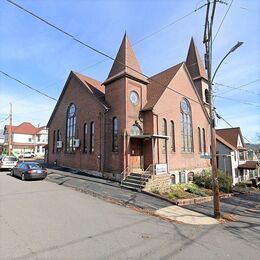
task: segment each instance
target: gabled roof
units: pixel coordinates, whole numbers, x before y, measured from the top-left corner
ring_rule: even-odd
[[[106,84],[120,77],[127,75],[135,78],[140,80],[144,82],[148,82],[145,76],[141,75],[142,73],[140,66],[133,49],[126,33],[125,34],[118,52],[109,74],[104,84]]]
[[[24,134],[28,134],[33,135],[37,133],[42,130],[46,126],[40,127],[36,127],[31,124],[32,123],[26,122],[24,122],[17,126],[12,125],[11,131],[13,132],[11,133]],[[5,131],[8,131],[9,129],[9,125],[6,125],[5,127]]]
[[[236,147],[232,145],[216,133],[216,140],[223,144],[227,147],[234,151],[235,149],[236,151]]]
[[[193,37],[192,36],[191,40],[187,56],[186,61],[186,65],[193,80],[200,78],[203,78],[207,80],[207,75],[203,64],[201,59],[197,48],[194,41]]]
[[[105,102],[105,89],[104,85],[102,85],[99,81],[86,76],[79,73],[73,71],[73,72],[80,80],[84,85],[84,86],[88,88],[88,89],[96,98],[102,102]]]
[[[106,109],[110,108],[109,107],[105,102],[105,90],[104,86],[100,82],[96,80],[76,72],[71,71],[67,80],[60,96],[52,113],[47,125],[49,127],[55,113],[58,107],[61,102],[63,96],[65,92],[72,77],[75,77],[81,84],[84,87],[88,90],[90,94],[92,94],[95,99]]]
[[[217,135],[224,139],[227,142],[231,145],[236,148],[238,148],[238,137],[240,137],[242,143],[244,148],[244,143],[242,133],[241,135],[240,127],[235,127],[237,128],[231,128],[217,129],[216,131]]]
[[[143,110],[148,110],[154,107],[167,87],[178,71],[183,64],[183,62],[180,63],[155,75],[148,79],[150,83],[148,84],[147,89],[147,102],[144,107]]]

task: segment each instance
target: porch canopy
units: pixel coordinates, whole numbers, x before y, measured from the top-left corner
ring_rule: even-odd
[[[246,161],[246,163],[238,165],[239,170],[240,169],[243,169],[254,170],[260,166],[259,162],[257,161]]]
[[[130,135],[130,138],[141,139],[158,139],[156,138],[161,139],[166,139],[166,140],[170,138],[171,137],[163,135],[149,134],[141,134],[139,135]]]

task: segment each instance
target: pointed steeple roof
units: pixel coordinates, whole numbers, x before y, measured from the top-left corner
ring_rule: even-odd
[[[120,47],[107,79],[104,83],[107,83],[120,77],[125,76],[129,76],[138,80],[140,80],[148,83],[147,79],[142,74],[141,76],[142,71],[133,49],[126,33],[125,33]]]
[[[186,60],[186,65],[193,80],[195,79],[202,78],[207,79],[208,78],[203,64],[201,59],[197,48],[194,41],[193,37],[192,36],[189,48],[188,53]]]

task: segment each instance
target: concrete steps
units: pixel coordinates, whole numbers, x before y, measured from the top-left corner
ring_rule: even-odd
[[[121,186],[126,188],[140,191],[141,190],[145,187],[146,182],[148,181],[151,176],[150,174],[149,174],[131,173],[131,174],[127,176],[125,180],[123,180]]]

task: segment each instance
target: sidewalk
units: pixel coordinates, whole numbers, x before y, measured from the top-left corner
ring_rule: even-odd
[[[98,198],[118,204],[125,206],[130,206],[144,210],[152,214],[171,220],[183,223],[196,225],[209,224],[219,224],[216,220],[203,214],[177,206],[173,206],[173,204],[162,199],[151,196],[147,194],[127,189],[121,187],[120,183],[96,177],[90,176],[84,173],[74,173],[53,169],[48,169],[48,176],[46,180],[68,187],[70,187]]]

